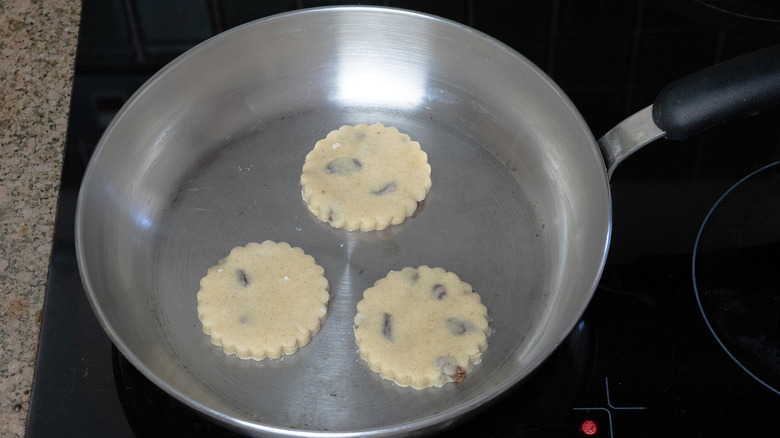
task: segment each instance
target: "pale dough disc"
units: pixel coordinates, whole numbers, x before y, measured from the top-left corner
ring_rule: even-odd
[[[404,221],[407,217],[413,215],[431,187],[431,169],[427,161],[427,154],[421,150],[419,143],[411,140],[409,136],[400,132],[394,127],[386,127],[381,124],[368,125],[362,124],[355,126],[343,126],[315,144],[314,149],[307,154],[301,176],[302,196],[309,210],[321,220],[337,228],[366,231],[381,230]]]
[[[225,353],[258,360],[292,354],[310,341],[311,337],[318,332],[326,314],[329,297],[329,286],[322,267],[316,264],[315,260],[301,249],[282,242],[266,241],[260,244],[253,242],[244,247],[236,247],[201,279],[197,300],[198,317],[202,323],[204,332],[210,336],[212,343],[221,347]]]
[[[461,382],[481,360],[483,351],[487,348],[487,337],[489,330],[487,311],[479,296],[468,283],[461,281],[457,275],[440,268],[421,266],[416,269],[407,267],[399,271],[393,271],[364,292],[364,297],[358,304],[354,324],[355,338],[362,358],[367,361],[372,370],[401,386],[409,386],[418,389],[434,386],[439,387],[450,381]]]

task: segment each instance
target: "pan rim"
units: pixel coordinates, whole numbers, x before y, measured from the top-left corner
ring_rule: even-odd
[[[147,367],[120,337],[106,315],[92,282],[85,257],[84,237],[87,233],[84,227],[83,216],[88,214],[85,210],[88,183],[94,176],[96,163],[108,144],[112,134],[125,116],[159,79],[178,67],[189,58],[217,42],[270,20],[328,11],[338,11],[342,13],[350,11],[370,11],[414,16],[443,23],[487,41],[497,48],[529,65],[572,110],[572,115],[587,135],[593,152],[603,164],[595,139],[580,113],[565,93],[548,75],[522,55],[502,42],[480,31],[448,19],[425,13],[403,9],[378,6],[326,6],[286,12],[258,19],[233,28],[212,37],[191,48],[160,69],[132,95],[110,123],[98,142],[86,168],[77,199],[75,222],[75,242],[78,270],[91,307],[103,329],[125,358],[147,378],[183,403],[230,426],[237,426],[255,431],[279,435],[321,437],[383,436],[437,429],[444,423],[456,421],[459,416],[481,408],[531,374],[560,344],[578,322],[573,321],[563,335],[521,373],[504,380],[478,396],[453,406],[439,413],[412,421],[376,429],[367,429],[352,431],[309,431],[273,426],[232,417],[211,408],[189,397],[171,385]],[[605,190],[607,213],[606,230],[602,254],[593,282],[588,287],[587,299],[576,313],[581,316],[594,294],[605,265],[612,234],[612,203],[606,167],[602,165]]]

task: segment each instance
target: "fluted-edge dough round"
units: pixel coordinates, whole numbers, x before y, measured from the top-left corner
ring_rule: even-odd
[[[458,276],[441,268],[420,267],[416,269],[408,267],[398,271],[393,271],[364,292],[364,296],[357,306],[357,313],[354,319],[354,331],[361,358],[367,361],[372,370],[401,386],[409,386],[418,389],[434,386],[439,387],[448,382],[461,382],[481,360],[483,351],[487,348],[487,338],[489,331],[487,310],[478,293],[474,292],[471,285],[460,280]]]
[[[371,125],[343,126],[329,133],[326,138],[318,141],[306,157],[300,181],[303,198],[308,208],[317,218],[337,228],[366,231],[381,230],[404,221],[408,217],[413,215],[431,187],[431,168],[427,161],[427,154],[421,149],[420,144],[394,127],[387,127],[380,123]]]
[[[292,354],[309,342],[312,336],[318,332],[326,315],[329,298],[329,286],[322,267],[316,264],[315,260],[301,249],[282,242],[265,241],[234,248],[228,256],[209,269],[206,276],[201,279],[197,299],[197,312],[205,333],[209,335],[213,344],[221,347],[225,353],[258,360]]]

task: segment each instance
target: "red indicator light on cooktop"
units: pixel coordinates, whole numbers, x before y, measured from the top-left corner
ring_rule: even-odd
[[[586,420],[581,424],[580,431],[584,433],[584,434],[588,436],[592,436],[596,434],[598,430],[597,425],[594,421],[588,420]]]

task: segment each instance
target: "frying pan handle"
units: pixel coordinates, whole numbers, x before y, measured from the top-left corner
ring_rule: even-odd
[[[626,119],[607,133],[598,142],[607,167],[607,174],[610,179],[613,171],[622,160],[643,146],[661,137],[676,140],[687,138],[705,129],[738,117],[757,113],[780,104],[780,44],[722,62],[678,80],[661,90],[654,103]]]
[[[728,60],[680,79],[665,87],[656,98],[652,111],[653,119],[657,126],[665,132],[665,137],[672,140],[684,139],[715,125],[739,117],[757,113],[780,103],[780,44]]]

